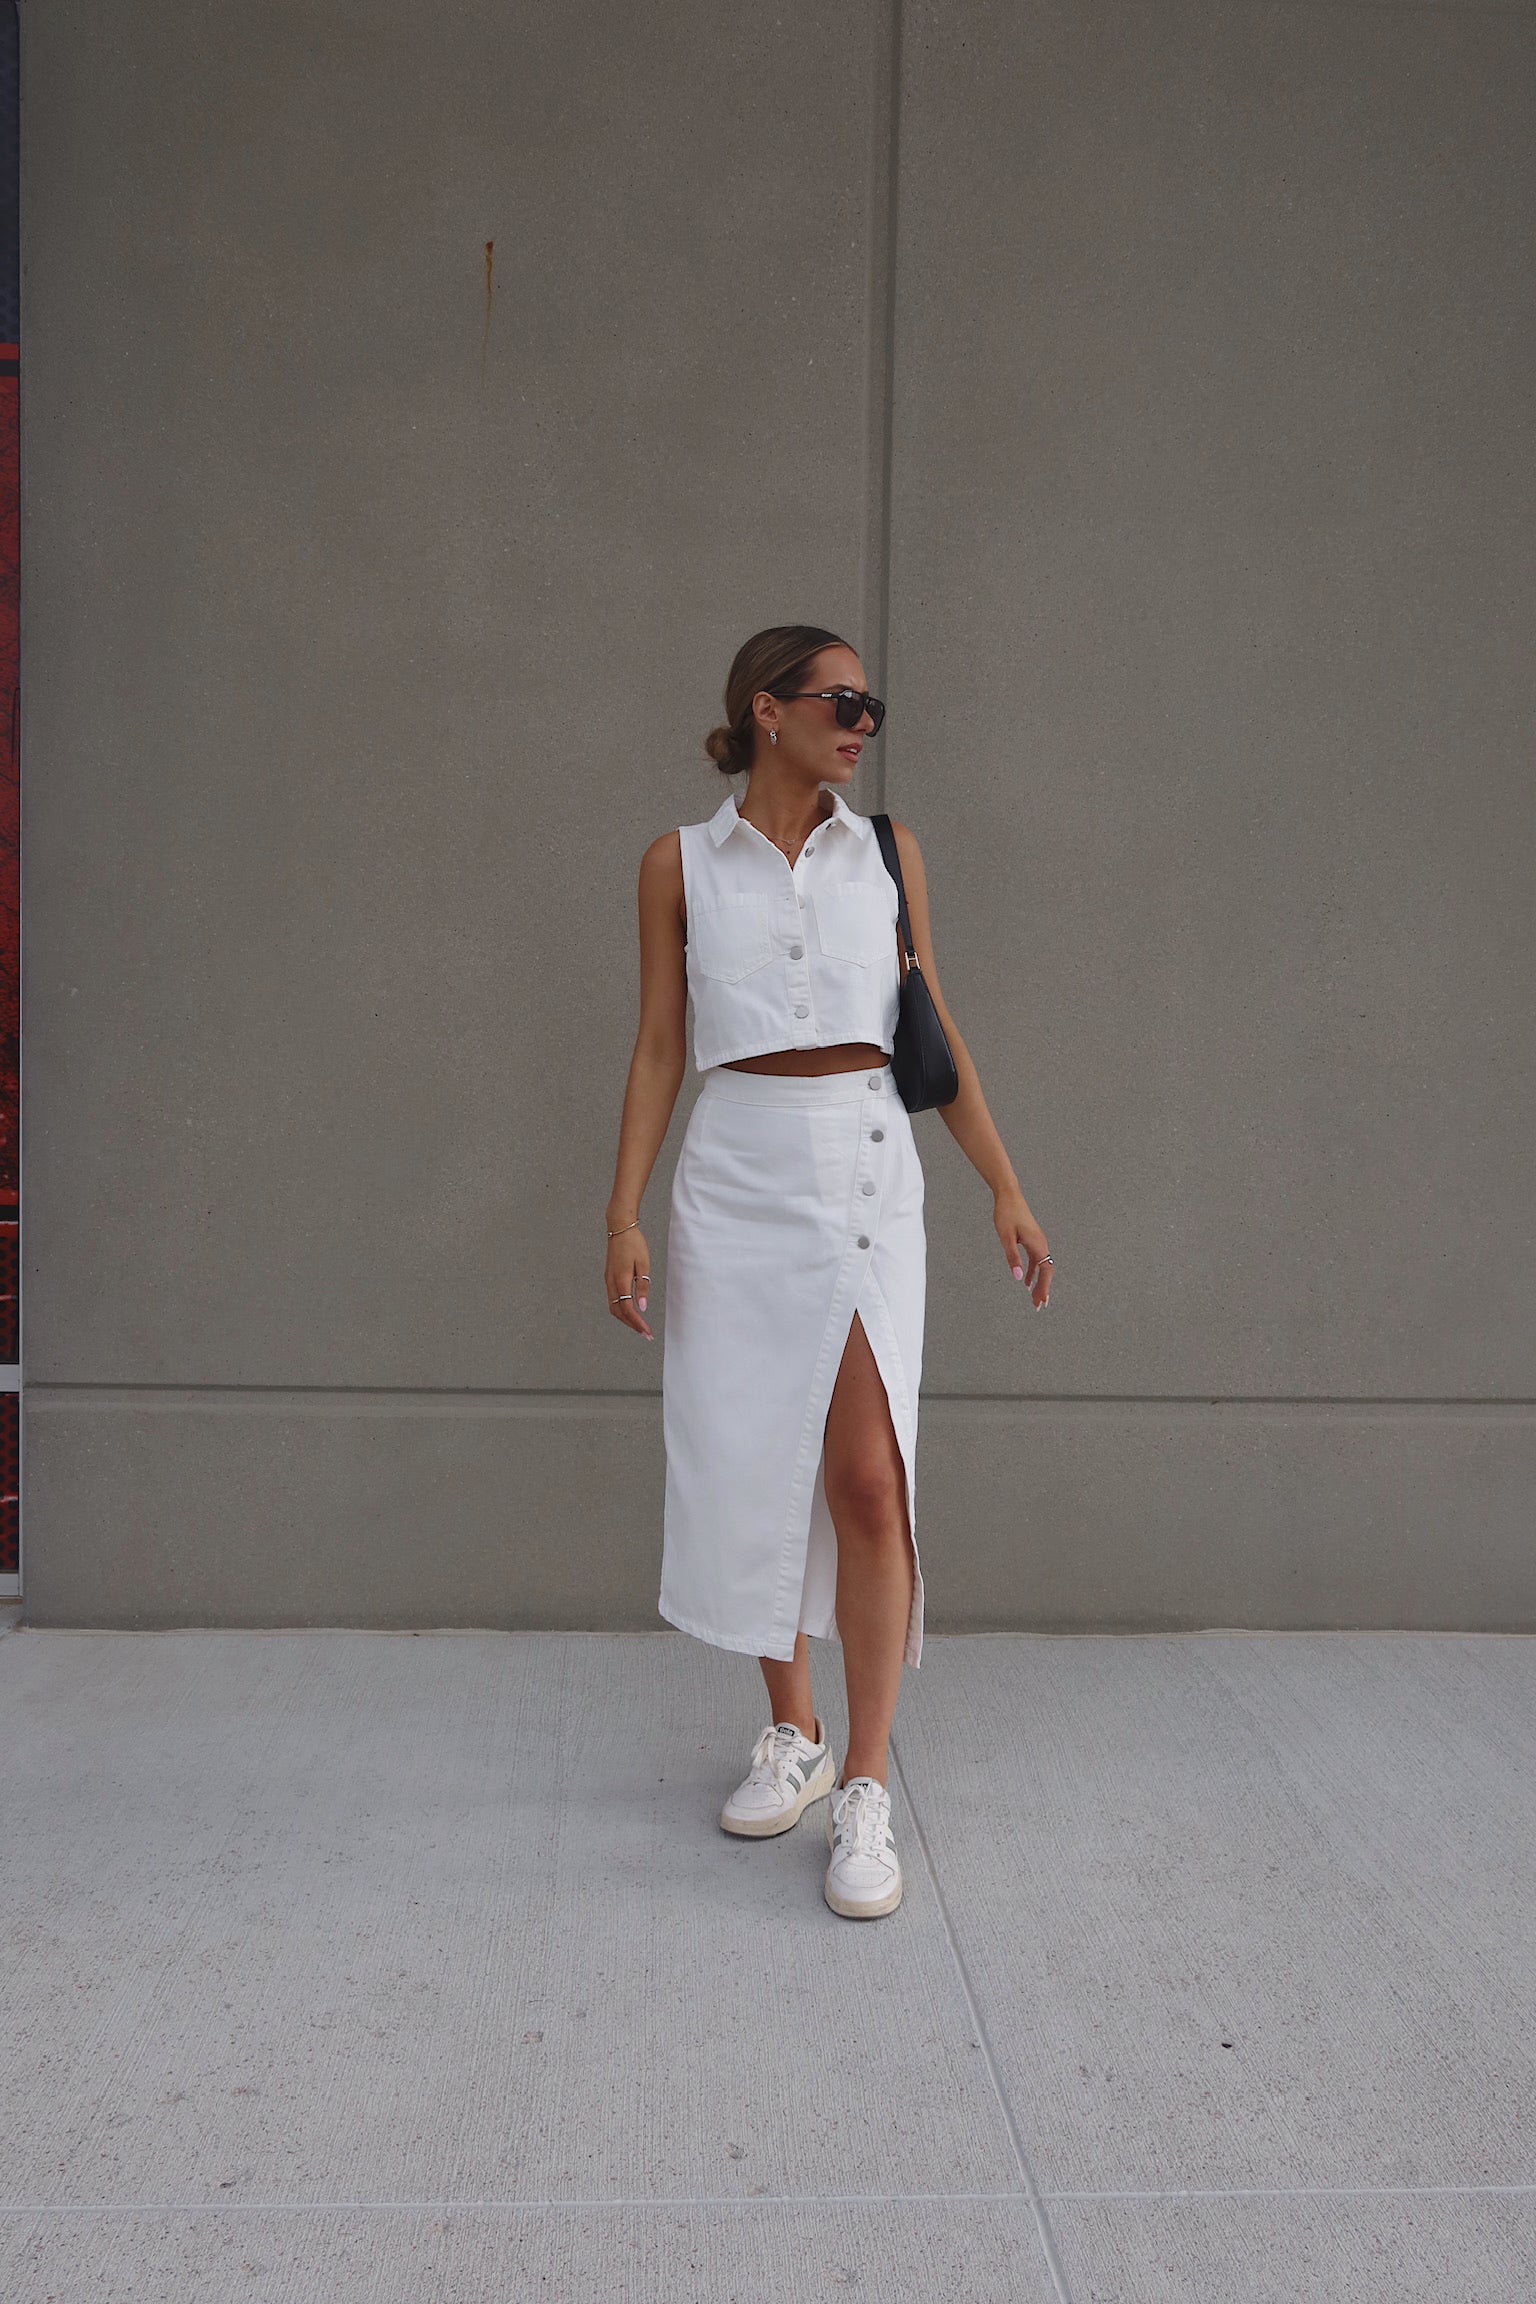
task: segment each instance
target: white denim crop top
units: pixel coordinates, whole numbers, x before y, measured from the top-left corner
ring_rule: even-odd
[[[697,1070],[771,1051],[864,1042],[892,1051],[899,1006],[897,895],[870,819],[851,810],[834,788],[831,814],[812,831],[792,868],[783,851],[741,816],[731,793],[709,820],[679,827],[686,908],[686,974],[694,1009],[694,1051]]]

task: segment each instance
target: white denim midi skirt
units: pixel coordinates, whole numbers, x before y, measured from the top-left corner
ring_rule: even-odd
[[[798,1631],[835,1641],[836,1536],[825,1493],[823,1447],[827,1411],[855,1313],[861,1321],[884,1385],[903,1464],[915,1579],[904,1660],[919,1665],[923,1638],[923,1585],[916,1544],[915,1458],[926,1292],[924,1177],[910,1119],[887,1064],[865,1071],[794,1077],[711,1067],[689,1118],[671,1188],[663,1336],[663,1412],[666,1472],[661,1617],[713,1646],[789,1661]]]

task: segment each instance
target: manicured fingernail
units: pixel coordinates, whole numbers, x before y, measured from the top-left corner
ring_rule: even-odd
[[[643,1313],[647,1308],[647,1297],[641,1296],[638,1300],[638,1309]]]
[[[1023,1267],[1016,1265],[1012,1267],[1013,1276],[1017,1279],[1022,1279],[1023,1275]]]

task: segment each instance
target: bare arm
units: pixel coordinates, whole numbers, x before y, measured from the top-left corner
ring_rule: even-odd
[[[655,1338],[644,1317],[651,1272],[649,1248],[637,1222],[641,1201],[669,1125],[687,1065],[683,882],[680,843],[676,830],[654,840],[643,856],[639,874],[640,1018],[623,1101],[614,1185],[606,1216],[606,1228],[616,1235],[606,1242],[605,1291],[612,1315],[651,1341]]]
[[[1032,1214],[984,1098],[976,1067],[944,1001],[933,955],[925,872],[919,844],[909,828],[892,818],[908,905],[914,950],[951,1048],[959,1077],[959,1095],[939,1110],[945,1125],[994,1195],[993,1223],[1014,1275],[1024,1280],[1037,1309],[1047,1304],[1053,1272],[1046,1237]]]

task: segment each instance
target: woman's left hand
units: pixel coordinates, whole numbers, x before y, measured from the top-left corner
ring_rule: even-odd
[[[1043,1309],[1048,1302],[1054,1267],[1049,1259],[1047,1239],[1030,1211],[1021,1190],[1012,1185],[996,1193],[994,1201],[994,1225],[1015,1277],[1024,1280],[1036,1309]]]

